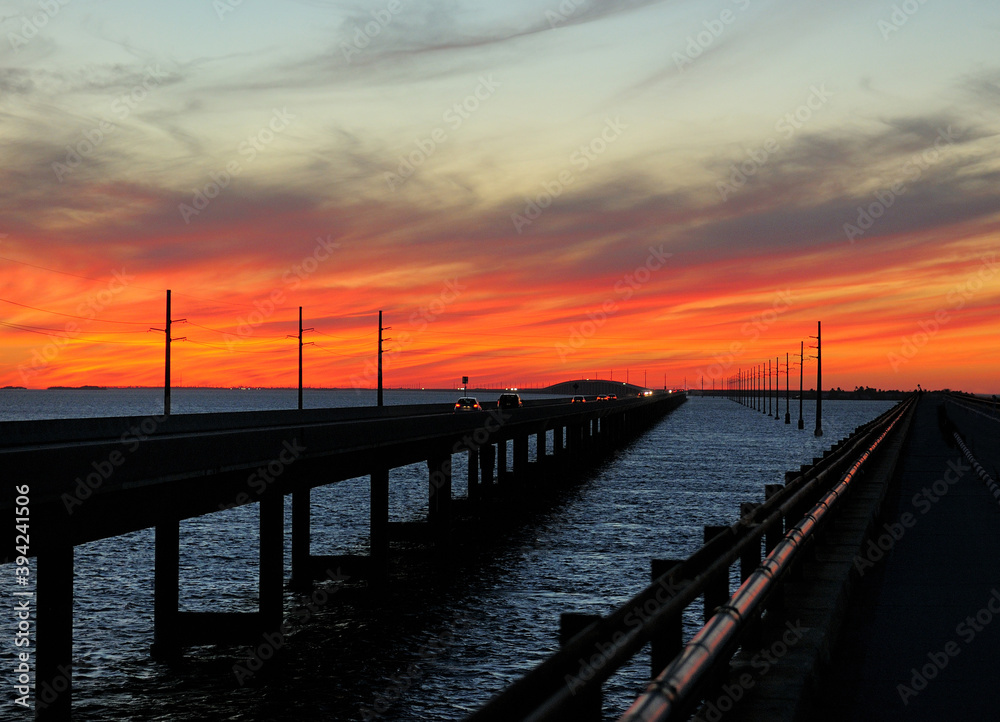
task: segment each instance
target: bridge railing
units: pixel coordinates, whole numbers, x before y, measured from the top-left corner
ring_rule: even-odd
[[[851,488],[851,481],[898,422],[913,407],[913,397],[862,426],[798,474],[786,474],[786,484],[768,486],[768,498],[760,505],[748,505],[742,517],[730,527],[706,527],[706,543],[686,560],[653,563],[653,583],[606,616],[562,615],[561,648],[470,717],[471,722],[520,720],[601,719],[601,686],[649,643],[654,681],[623,718],[628,720],[679,719],[695,710],[707,688],[755,625],[777,584],[803,557],[801,552],[811,546],[835,502]],[[706,625],[685,647],[682,643],[682,614],[698,597],[704,597]],[[729,594],[729,569],[739,559],[743,585],[732,599]],[[762,546],[767,557],[761,564]]]

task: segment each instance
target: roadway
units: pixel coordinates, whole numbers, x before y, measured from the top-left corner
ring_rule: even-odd
[[[901,463],[898,480],[886,501],[881,538],[884,557],[871,548],[854,566],[864,572],[852,602],[839,651],[833,658],[832,672],[822,684],[812,718],[827,720],[889,720],[996,719],[1000,708],[1000,686],[992,681],[1000,639],[1000,507],[959,451],[942,432],[937,411],[945,397],[926,394],[919,403]],[[1000,422],[966,406],[949,402],[948,415],[965,436],[981,464],[993,475],[1000,462]]]

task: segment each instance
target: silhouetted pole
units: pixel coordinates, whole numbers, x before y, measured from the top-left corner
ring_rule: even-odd
[[[303,410],[303,345],[310,345],[308,344],[303,344],[303,331],[313,331],[313,328],[303,329],[302,323],[303,319],[302,314],[303,308],[299,306],[299,313],[298,336],[288,336],[288,338],[298,338],[298,409]]]
[[[798,429],[804,429],[803,410],[803,381],[804,359],[804,342],[800,341],[800,385]]]
[[[779,421],[780,418],[780,370],[780,357],[776,357],[775,368],[774,406],[774,418]]]
[[[382,324],[382,311],[380,309],[378,319],[378,334],[377,365],[377,406],[383,406],[383,381],[382,358],[382,333],[383,329]]]
[[[764,375],[765,371],[763,362],[759,366],[758,384],[759,404],[759,409],[761,413],[766,413],[765,408],[765,382]]]
[[[770,418],[771,412],[771,397],[770,390],[771,371],[770,362],[768,358],[767,365],[767,377],[764,388],[765,388],[766,400],[766,413]]]
[[[789,378],[789,353],[786,351],[786,405],[785,424],[790,424],[790,412],[789,407],[790,401]]]
[[[164,394],[164,415],[170,415],[171,411],[171,342],[175,340],[185,340],[186,337],[176,339],[172,339],[171,334],[171,329],[173,321],[171,317],[171,290],[166,290],[166,306],[165,329],[159,329],[152,328],[149,330],[165,332],[165,371]],[[175,322],[183,322],[187,319],[179,319]]]
[[[383,406],[383,373],[382,369],[383,341],[392,340],[387,338],[383,339],[382,332],[388,330],[392,327],[383,327],[382,323],[383,321],[382,312],[380,309],[378,321],[379,328],[378,335],[378,367],[377,400],[377,406]]]
[[[171,329],[172,322],[171,317],[171,290],[167,289],[166,294],[165,341],[165,373],[164,396],[164,415],[170,415],[171,411]]]
[[[821,349],[821,322],[817,322],[817,386],[816,409],[816,423],[814,435],[818,437],[823,435],[821,419],[822,413],[821,407],[822,395]]]

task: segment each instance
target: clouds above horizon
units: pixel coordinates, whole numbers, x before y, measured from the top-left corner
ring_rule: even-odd
[[[193,294],[252,302],[313,253],[320,237],[340,244],[335,257],[295,286],[313,304],[336,301],[350,315],[390,306],[410,315],[456,276],[469,287],[446,322],[461,330],[477,315],[563,337],[608,297],[623,301],[614,286],[646,261],[652,246],[672,254],[668,266],[641,286],[580,357],[622,354],[622,338],[644,327],[660,328],[668,308],[676,311],[670,330],[692,343],[662,358],[710,358],[717,334],[677,334],[680,325],[734,328],[792,274],[814,313],[852,316],[886,328],[904,291],[863,294],[872,277],[942,273],[935,287],[962,280],[977,257],[996,247],[1000,170],[999,66],[991,55],[976,53],[1000,11],[971,2],[957,4],[948,20],[927,5],[887,39],[875,24],[892,8],[783,2],[517,2],[500,8],[459,1],[402,4],[388,16],[387,3],[281,3],[260,9],[243,4],[221,18],[190,1],[147,20],[127,3],[67,5],[19,53],[7,52],[0,67],[0,209],[3,257],[93,277],[126,266],[152,288],[168,284]],[[939,61],[922,88],[897,69],[923,66],[928,47]],[[7,296],[31,270],[13,262],[0,268]],[[856,239],[844,230],[875,204],[883,208]],[[79,287],[50,288],[49,301],[66,309]],[[32,6],[23,5],[0,28],[15,32]],[[940,299],[932,293],[916,306],[933,312]],[[970,313],[973,329],[993,321]],[[684,362],[663,362],[680,374]]]

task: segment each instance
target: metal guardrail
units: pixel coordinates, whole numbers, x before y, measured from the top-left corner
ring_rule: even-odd
[[[689,711],[699,700],[695,695],[707,669],[729,659],[724,653],[733,649],[744,621],[754,616],[775,582],[791,564],[858,470],[915,400],[911,398],[864,425],[793,478],[786,478],[786,485],[769,487],[770,495],[763,504],[755,505],[732,526],[722,528],[688,559],[674,563],[634,597],[604,617],[594,617],[582,630],[566,639],[560,649],[469,717],[470,722],[599,718],[600,690],[603,682],[649,643],[657,673],[669,662],[670,677],[654,683],[657,693],[664,693],[672,709]],[[701,595],[705,595],[706,617],[719,617],[718,623],[681,649],[682,612]],[[743,585],[735,598],[727,602],[729,569],[737,559],[741,560]],[[804,520],[780,541],[786,520]],[[761,563],[761,541],[768,555],[765,568]],[[641,698],[636,704],[640,710],[653,703]],[[661,719],[639,716],[632,719]],[[684,691],[679,697],[672,690]]]
[[[653,680],[648,688],[621,718],[619,722],[663,722],[676,718],[675,713],[688,707],[700,682],[722,663],[728,664],[732,650],[746,621],[754,618],[782,576],[788,572],[795,558],[807,541],[830,516],[837,501],[846,493],[862,466],[875,451],[905,413],[905,409],[900,411],[852,465],[834,488],[825,493],[794,527],[788,530],[783,540],[766,557],[759,568],[748,577],[727,604],[723,605],[692,639],[681,655]]]

